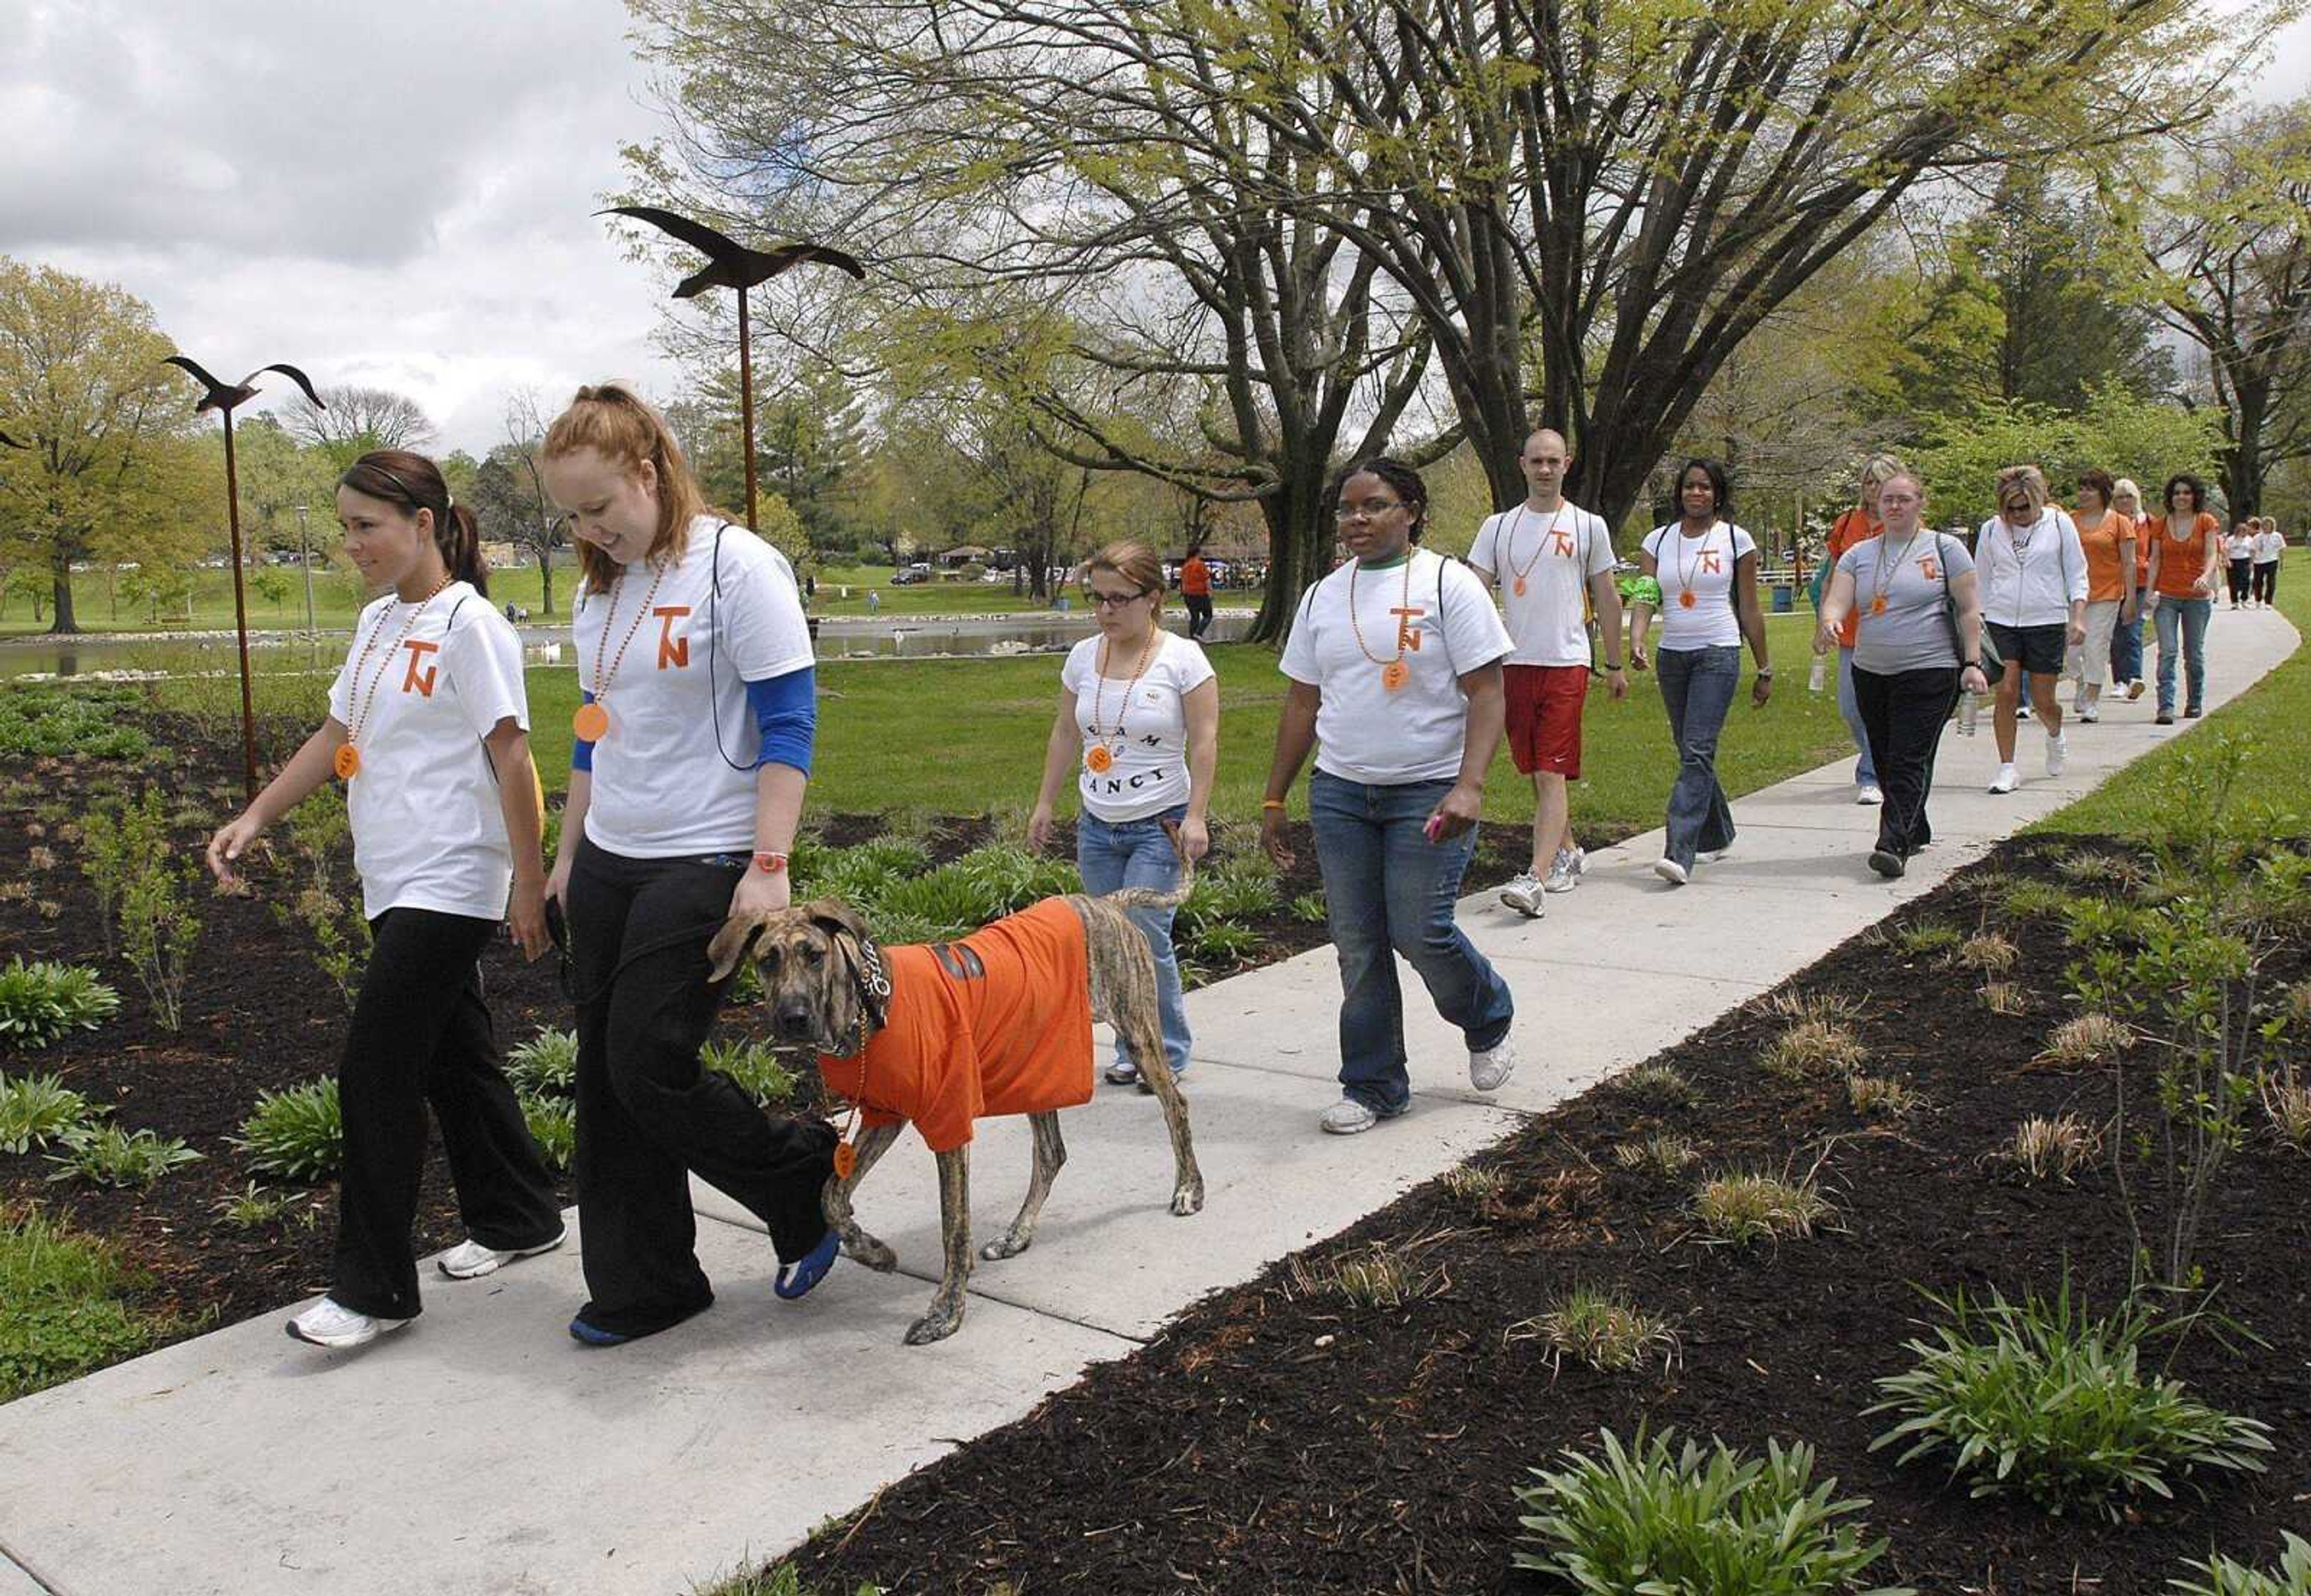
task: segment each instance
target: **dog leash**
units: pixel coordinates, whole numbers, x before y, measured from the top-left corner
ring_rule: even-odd
[[[837,1129],[838,1141],[833,1156],[835,1178],[847,1182],[858,1165],[855,1137],[867,1086],[867,1064],[864,1055],[868,1014],[886,1012],[893,987],[878,946],[869,938],[856,937],[850,939],[859,950],[856,957],[845,947],[844,959],[859,999],[859,1009],[839,1057],[842,1062],[856,1062],[859,1073],[858,1092],[848,1096],[848,1112]]]

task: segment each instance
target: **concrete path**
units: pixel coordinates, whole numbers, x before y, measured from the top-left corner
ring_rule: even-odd
[[[2025,824],[2084,794],[2112,770],[2186,728],[2154,728],[2150,697],[2072,730],[2069,773],[2045,779],[2040,732],[2022,728],[2020,793],[1988,796],[1993,737],[1948,735],[1932,813],[1940,842],[1891,886],[1863,868],[1874,814],[1852,803],[1848,761],[1737,800],[1737,849],[1682,890],[1655,881],[1658,833],[1592,855],[1586,884],[1530,923],[1479,897],[1462,904],[1462,922],[1513,982],[1520,1001],[1518,1075],[1491,1099],[1466,1088],[1464,1050],[1408,981],[1417,1112],[1359,1138],[1319,1136],[1313,1118],[1333,1098],[1338,982],[1328,949],[1214,985],[1189,999],[1198,1043],[1190,1091],[1209,1202],[1200,1217],[1168,1216],[1168,1152],[1151,1102],[1112,1088],[1063,1121],[1070,1156],[1030,1253],[979,1268],[964,1330],[938,1347],[907,1349],[898,1338],[929,1299],[938,1249],[931,1161],[909,1136],[861,1193],[860,1217],[900,1252],[894,1278],[845,1264],[805,1304],[773,1299],[767,1240],[722,1198],[701,1189],[700,1252],[722,1293],[714,1311],[649,1342],[605,1353],[571,1344],[562,1327],[582,1295],[576,1246],[464,1286],[432,1278],[423,1319],[362,1352],[325,1356],[285,1340],[281,1313],[242,1323],[0,1408],[0,1596],[83,1596],[685,1592],[777,1553],[947,1449],[1025,1414],[1095,1361],[1124,1356],[1184,1305],[1351,1223],[1537,1113],[1678,1040],[1788,976]],[[2221,614],[2212,632],[2212,702],[2229,699],[2293,650],[2296,633],[2274,613]],[[1029,1165],[1021,1121],[982,1125],[975,1147],[974,1227],[984,1237],[1009,1220]]]

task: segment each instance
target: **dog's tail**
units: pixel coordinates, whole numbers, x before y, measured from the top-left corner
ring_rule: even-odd
[[[1125,888],[1103,895],[1101,900],[1122,910],[1176,908],[1187,901],[1193,885],[1195,864],[1185,848],[1180,829],[1174,823],[1164,821],[1163,826],[1173,845],[1181,867],[1178,881],[1171,890],[1160,892],[1147,888]]]

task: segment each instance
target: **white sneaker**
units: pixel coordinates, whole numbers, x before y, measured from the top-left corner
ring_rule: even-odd
[[[1696,861],[1702,863],[1714,863],[1728,856],[1731,850],[1730,843],[1727,847],[1715,850],[1701,850],[1696,853]]]
[[[1856,786],[1855,801],[1860,806],[1881,806],[1885,798],[1882,789],[1874,782]]]
[[[1566,893],[1577,887],[1585,868],[1585,853],[1577,848],[1557,850],[1544,885],[1547,893]]]
[[[2081,722],[2089,724],[2099,723],[2098,702],[2090,700],[2076,711],[2077,717]]]
[[[1653,867],[1654,873],[1662,879],[1673,885],[1686,885],[1689,878],[1687,870],[1672,859],[1665,856],[1657,861]]]
[[[2019,772],[2013,763],[2001,763],[1989,783],[1987,790],[1994,794],[2011,793],[2019,788]]]
[[[1368,1130],[1379,1122],[1382,1117],[1367,1105],[1356,1099],[1344,1096],[1341,1100],[1326,1109],[1320,1118],[1320,1128],[1323,1132],[1338,1135],[1354,1135]]]
[[[2045,746],[2045,770],[2050,778],[2062,776],[2066,764],[2067,754],[2066,734],[2056,732],[2047,737]]]
[[[440,1274],[453,1279],[469,1279],[489,1275],[504,1265],[519,1259],[538,1255],[559,1248],[566,1238],[566,1229],[546,1243],[527,1248],[506,1250],[494,1249],[470,1238],[442,1255],[436,1262]]]
[[[286,1329],[291,1338],[327,1348],[349,1348],[367,1344],[384,1333],[405,1327],[410,1321],[373,1317],[349,1310],[325,1296],[318,1304],[291,1321]]]
[[[1472,1088],[1480,1092],[1496,1091],[1510,1078],[1517,1061],[1512,1036],[1504,1035],[1501,1041],[1490,1049],[1470,1051],[1469,1057],[1469,1075]]]
[[[1545,913],[1544,888],[1540,880],[1528,870],[1517,876],[1500,890],[1498,896],[1501,903],[1526,918],[1539,919]]]

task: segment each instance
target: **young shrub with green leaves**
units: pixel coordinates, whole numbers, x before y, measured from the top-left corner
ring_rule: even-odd
[[[56,1076],[0,1076],[0,1152],[22,1156],[35,1147],[60,1143],[67,1133],[92,1122],[96,1112],[82,1095],[65,1087]]]
[[[2198,1580],[2173,1579],[2169,1584],[2183,1596],[2311,1596],[2311,1542],[2290,1531],[2283,1531],[2280,1560],[2276,1567],[2267,1570],[2252,1567],[2217,1553],[2204,1561],[2185,1564],[2201,1576]]]
[[[118,1012],[120,1001],[116,991],[98,980],[94,971],[48,960],[28,964],[19,955],[0,971],[0,1048],[39,1049],[51,1045],[74,1029],[92,1030]]]
[[[2096,1318],[2072,1296],[2067,1278],[2052,1301],[2028,1293],[2019,1304],[1994,1292],[1985,1306],[1969,1301],[1961,1291],[1926,1298],[1943,1316],[1930,1338],[1911,1339],[1912,1368],[1876,1381],[1886,1399],[1865,1412],[1902,1414],[1901,1422],[1872,1442],[1872,1450],[1906,1443],[1897,1463],[1947,1457],[1953,1477],[1967,1479],[1974,1497],[2021,1493],[2052,1513],[2089,1510],[2118,1521],[2144,1496],[2171,1498],[2176,1487],[2202,1470],[2263,1471],[2263,1454],[2272,1451],[2267,1425],[2222,1412],[2189,1396],[2181,1382],[2143,1373],[2141,1353],[2152,1335],[2185,1328],[2194,1316],[2161,1322],[2135,1298],[2109,1318]]]
[[[338,989],[349,1012],[353,1008],[371,949],[372,936],[357,885],[339,873],[338,861],[351,837],[349,812],[343,792],[333,784],[324,787],[286,815],[283,831],[290,858],[302,876],[303,884],[288,903],[275,906],[275,918],[285,926],[301,926],[314,940],[316,963]]]
[[[504,1072],[519,1094],[554,1094],[566,1095],[573,1091],[578,1044],[574,1031],[544,1027],[529,1041],[509,1051]]]
[[[60,1138],[64,1152],[49,1155],[48,1161],[59,1167],[48,1179],[55,1182],[78,1178],[100,1186],[149,1189],[164,1173],[203,1158],[180,1138],[163,1138],[146,1129],[130,1132],[114,1125],[83,1126],[65,1132]]]
[[[336,1173],[343,1160],[343,1129],[338,1083],[331,1077],[291,1088],[264,1094],[243,1125],[240,1144],[249,1154],[252,1168],[310,1184]]]
[[[1669,1429],[1649,1437],[1642,1426],[1631,1445],[1609,1430],[1600,1432],[1601,1456],[1567,1448],[1560,1468],[1531,1470],[1539,1484],[1517,1490],[1524,1539],[1537,1549],[1517,1551],[1514,1565],[1553,1576],[1586,1596],[1625,1596],[1643,1591],[1710,1596],[1827,1596],[1862,1591],[1862,1575],[1888,1549],[1887,1542],[1870,1542],[1854,1519],[1871,1504],[1865,1498],[1837,1500],[1835,1478],[1814,1481],[1814,1451],[1801,1442],[1785,1448],[1769,1440],[1763,1460],[1732,1450],[1714,1437],[1707,1448]],[[1878,1587],[1865,1596],[1914,1596],[1907,1589]]]
[[[118,949],[140,978],[159,1024],[171,1032],[181,1027],[183,990],[193,949],[201,929],[195,892],[200,867],[172,842],[163,800],[156,789],[147,789],[135,805],[98,806],[84,819],[83,865],[110,926],[117,928]]]

